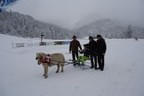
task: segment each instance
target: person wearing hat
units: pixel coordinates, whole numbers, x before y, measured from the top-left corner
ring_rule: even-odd
[[[97,60],[96,51],[97,53],[96,48],[96,42],[91,35],[90,37],[89,35],[89,44],[88,42],[89,48],[89,52],[90,56],[91,66],[90,68],[92,69],[93,68],[97,69]]]
[[[71,54],[72,52],[72,59],[75,67],[76,63],[76,59],[78,59],[78,49],[82,50],[82,48],[80,42],[78,41],[76,36],[75,35],[71,38],[74,39],[70,42],[69,51]]]
[[[104,60],[105,62],[104,58],[106,51],[106,43],[104,39],[101,35],[98,34],[97,37],[97,42],[96,40],[97,44],[97,48],[96,46],[98,59],[99,68],[102,72],[104,69]]]

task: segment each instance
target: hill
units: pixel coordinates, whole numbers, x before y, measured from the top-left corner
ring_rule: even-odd
[[[100,19],[98,20],[97,20],[89,24],[83,26],[74,30],[78,36],[82,37],[89,36],[89,35],[96,36],[97,34],[101,34],[106,37],[109,38],[129,38],[128,34],[129,35],[131,35],[130,39],[131,38],[135,38],[134,37],[140,38],[144,38],[144,28],[136,26],[128,25],[120,23],[117,21],[116,21],[109,19]],[[128,32],[131,31],[131,33]]]
[[[33,17],[27,15],[21,14],[17,12],[10,12],[4,11],[0,13],[0,33],[3,34],[7,34],[16,36],[25,37],[40,37],[41,32],[42,33],[46,36],[43,37],[50,39],[63,39],[72,37],[70,35],[71,32],[68,30],[55,25],[42,22],[39,21],[34,19]]]

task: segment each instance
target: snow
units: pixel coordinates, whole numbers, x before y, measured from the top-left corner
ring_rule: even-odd
[[[49,68],[48,77],[46,80],[42,76],[43,71],[41,66],[38,65],[35,59],[36,52],[44,52],[49,53],[60,52],[65,55],[66,60],[71,59],[71,54],[68,53],[69,45],[60,45],[38,46],[31,47],[13,48],[11,43],[18,42],[38,42],[38,39],[21,38],[3,35],[0,35],[0,65],[0,96],[143,96],[144,94],[144,69],[143,71],[144,63],[143,65],[144,59],[144,40],[140,39],[137,41],[133,39],[106,39],[107,45],[107,52],[105,58],[105,70],[103,71],[91,69],[83,70],[79,68],[75,68],[71,65],[66,65],[64,68],[64,73],[55,73],[56,67]],[[88,42],[88,40],[84,39],[79,41],[83,44]],[[87,64],[90,65],[90,63],[88,60]]]

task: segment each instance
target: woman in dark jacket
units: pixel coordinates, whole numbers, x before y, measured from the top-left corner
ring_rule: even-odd
[[[106,43],[104,39],[101,35],[97,35],[97,47],[96,48],[97,50],[98,62],[100,70],[103,71],[104,69],[104,58],[106,51]]]

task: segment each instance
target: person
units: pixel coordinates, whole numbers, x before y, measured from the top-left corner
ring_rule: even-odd
[[[99,68],[102,72],[104,69],[104,60],[105,62],[104,58],[106,51],[106,43],[104,39],[101,35],[97,35],[97,42],[96,40],[97,44],[97,48],[96,46],[98,59]]]
[[[84,49],[80,51],[80,54],[83,54],[83,56],[79,56],[78,58],[78,62],[82,65],[84,65],[85,61],[89,60],[89,48],[88,44],[84,44]]]
[[[97,44],[95,40],[94,40],[92,36],[89,36],[89,44],[88,42],[89,47],[89,51],[91,63],[91,68],[90,66],[91,70],[93,68],[97,69],[97,60],[96,51],[97,53],[96,48],[96,44]]]
[[[71,38],[73,39],[70,43],[69,50],[70,54],[72,51],[72,59],[75,67],[76,63],[76,59],[78,59],[78,52],[79,48],[81,51],[82,49],[80,42],[78,41],[76,36],[75,35]]]
[[[84,55],[84,56],[89,57],[90,53],[89,45],[87,44],[82,45],[84,46],[84,49],[80,52],[85,54]]]

